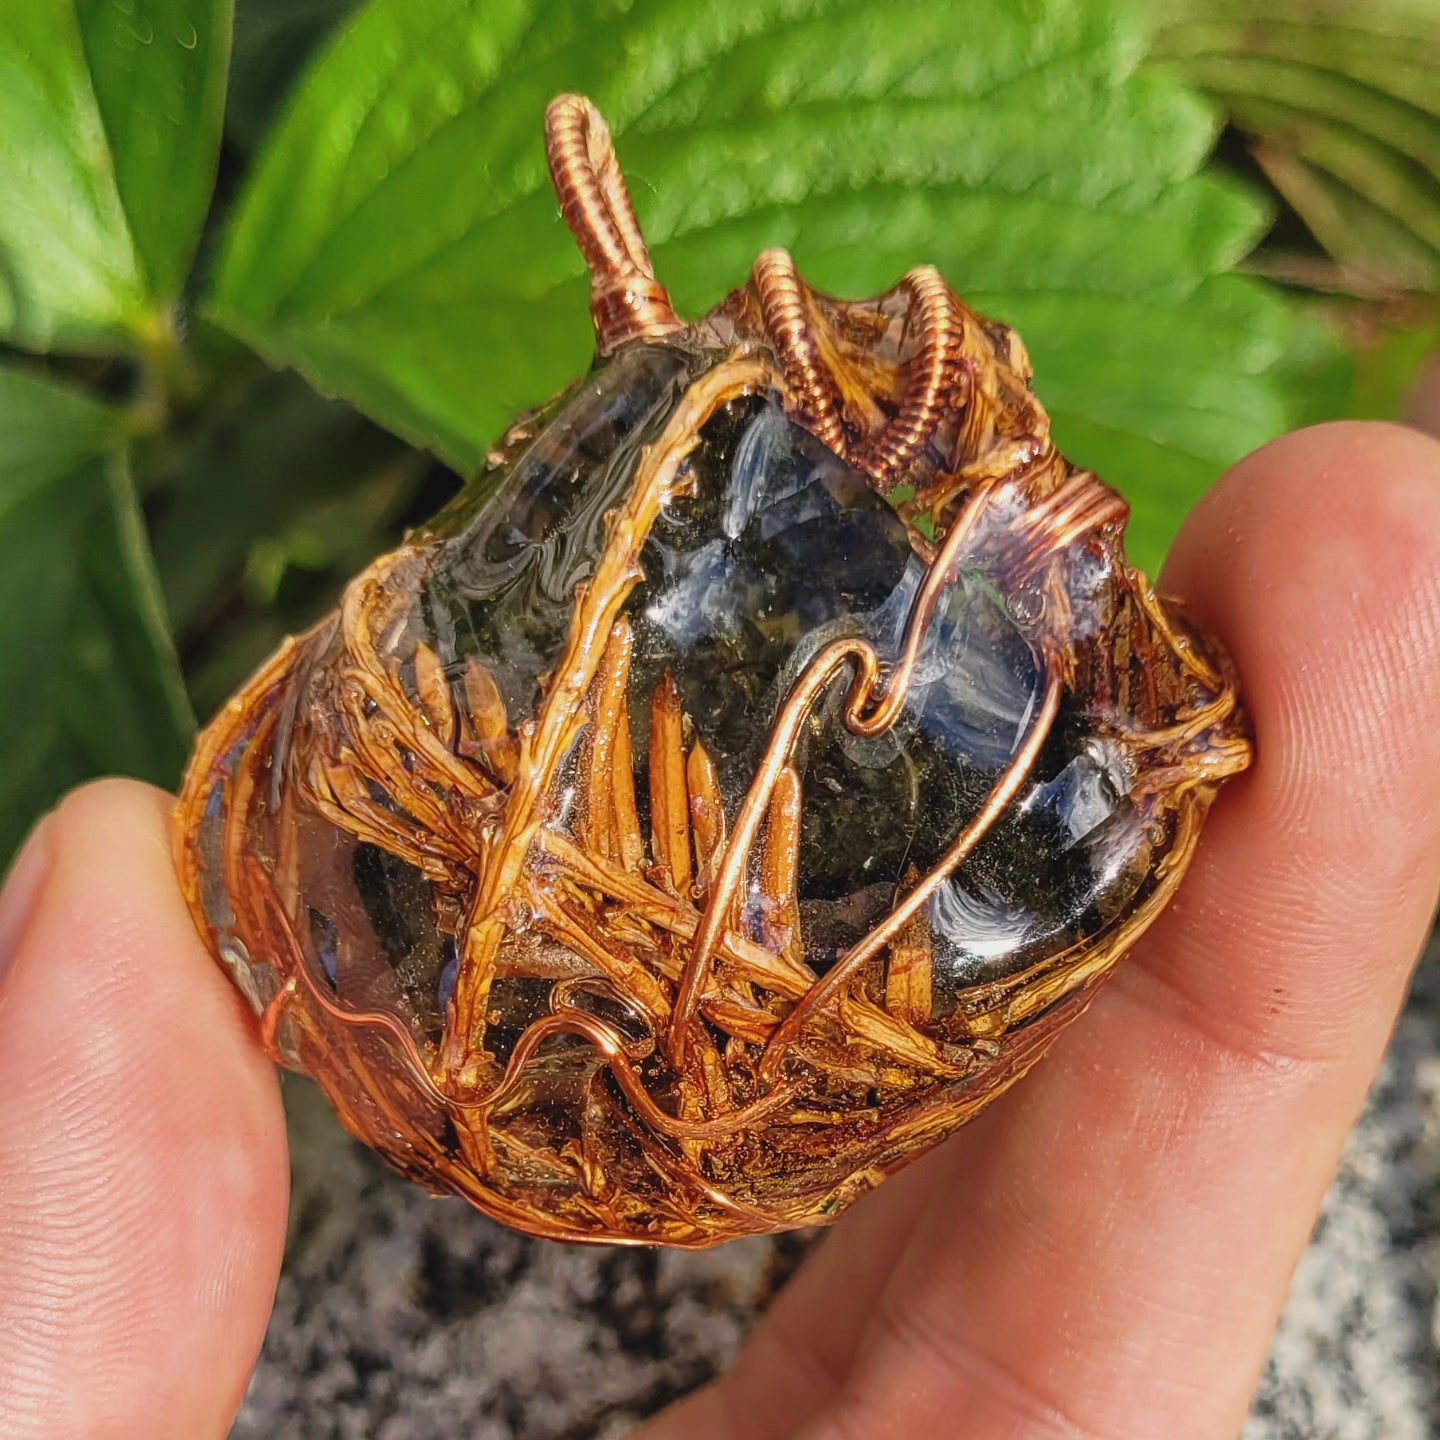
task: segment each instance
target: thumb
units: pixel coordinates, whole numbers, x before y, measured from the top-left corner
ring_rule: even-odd
[[[200,944],[175,884],[167,840],[168,798],[132,782],[104,782],[71,795],[31,838],[0,897],[0,1434],[11,1440],[217,1440],[228,1432],[263,1336],[283,1245],[287,1182],[283,1123],[275,1074],[256,1046],[238,999]]]

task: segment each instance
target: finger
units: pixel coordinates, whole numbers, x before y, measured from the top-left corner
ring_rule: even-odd
[[[755,1435],[847,1436],[909,1437],[958,1423],[975,1436],[1219,1437],[1237,1433],[1292,1269],[1387,1036],[1433,908],[1440,861],[1440,667],[1440,448],[1414,432],[1348,424],[1293,435],[1246,461],[1219,486],[1188,525],[1165,581],[1235,654],[1258,736],[1257,768],[1222,794],[1177,902],[1031,1079],[941,1150],[920,1204],[887,1186],[856,1212],[855,1235],[884,1234],[896,1257],[878,1279],[858,1266],[848,1220],[779,1302],[730,1376],[689,1406],[688,1435]]]
[[[11,1440],[80,1436],[122,1440],[201,1440],[227,1434],[258,1351],[272,1300],[283,1240],[288,1182],[276,1075],[253,1041],[253,1028],[228,983],[200,944],[176,887],[167,839],[168,797],[130,782],[106,782],[73,794],[46,823],[38,844],[49,856],[0,986],[0,1433]],[[33,850],[16,869],[35,870]]]

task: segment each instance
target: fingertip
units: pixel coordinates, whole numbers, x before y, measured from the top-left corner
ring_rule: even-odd
[[[1440,694],[1440,446],[1439,442],[1409,427],[1368,422],[1335,422],[1288,435],[1248,457],[1224,477],[1184,526],[1163,581],[1228,646],[1241,673],[1245,703],[1255,726],[1259,761],[1256,774],[1272,803],[1305,809],[1347,800],[1370,802],[1344,808],[1413,816],[1413,836],[1429,848],[1440,793],[1440,728],[1433,725]],[[1397,854],[1390,868],[1405,868]]]
[[[227,1432],[263,1335],[283,1243],[288,1175],[278,1085],[233,990],[203,948],[177,889],[170,857],[168,796],[132,782],[107,780],[67,795],[48,824],[51,865],[6,977],[0,1014],[0,1224],[8,1234],[0,1259],[0,1328],[22,1338],[0,1356],[0,1430],[8,1436],[68,1434],[222,1435]]]
[[[1240,462],[1215,488],[1183,529],[1162,582],[1232,652],[1257,744],[1253,772],[1224,787],[1181,894],[1141,951],[1154,973],[1260,1045],[1292,1053],[1337,1054],[1355,1048],[1359,1021],[1371,1047],[1382,1041],[1434,906],[1440,866],[1440,608],[1440,442],[1402,426],[1340,421],[1289,435]]]
[[[1408,596],[1424,607],[1423,620],[1434,624],[1440,571],[1440,441],[1405,425],[1340,420],[1294,432],[1254,452],[1231,469],[1202,500],[1183,527],[1163,572],[1162,589],[1182,597],[1200,620],[1244,644],[1264,610],[1255,605],[1257,596],[1281,594],[1321,619],[1341,612],[1352,599],[1367,603],[1365,618],[1391,619],[1389,605]],[[1272,625],[1289,614],[1264,616]]]
[[[46,903],[65,912],[77,961],[102,971],[113,989],[118,1022],[140,1033],[146,1044],[138,1060],[174,1047],[163,1042],[167,1024],[187,1040],[203,1042],[206,1069],[224,1069],[239,1087],[240,1120],[255,1120],[264,1153],[254,1158],[268,1170],[274,1157],[269,1141],[277,1121],[283,1131],[277,1072],[259,1045],[254,1015],[202,943],[174,877],[171,836],[175,797],[156,786],[120,777],[92,781],[65,794],[51,818],[49,846],[64,861],[46,890]],[[143,1011],[153,1015],[151,1026],[135,1026],[133,1018]]]

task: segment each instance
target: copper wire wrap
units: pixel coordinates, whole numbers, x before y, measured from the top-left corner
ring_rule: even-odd
[[[821,363],[806,310],[804,281],[800,280],[792,257],[781,248],[764,251],[753,265],[753,279],[760,301],[765,327],[773,342],[795,404],[801,410],[815,434],[836,454],[845,457],[849,446],[840,415],[840,396],[829,374]]]
[[[852,458],[852,463],[870,477],[882,494],[887,494],[903,481],[906,469],[935,430],[945,407],[965,401],[964,387],[960,385],[959,347],[963,336],[963,323],[952,293],[938,270],[928,265],[911,271],[902,283],[913,299],[912,317],[921,337],[899,414],[881,431],[870,438]]]
[[[1007,551],[1017,557],[1011,572],[1019,581],[1039,575],[1053,556],[1069,548],[1088,533],[1125,520],[1129,513],[1129,505],[1120,495],[1088,471],[1077,471],[1050,495],[1030,508],[1007,537]]]
[[[867,961],[891,944],[922,907],[976,849],[1028,781],[1057,718],[1064,688],[1059,669],[1051,659],[1042,671],[1044,685],[1042,698],[1017,750],[977,814],[958,835],[936,866],[917,882],[881,923],[845,953],[797,1004],[773,1034],[762,1056],[758,1073],[763,1082],[776,1083],[783,1064],[811,1019],[842,993]]]
[[[811,429],[830,449],[868,476],[879,492],[887,494],[905,481],[907,468],[934,434],[947,408],[959,408],[969,396],[961,357],[965,323],[951,290],[937,269],[927,266],[910,271],[901,283],[912,302],[907,324],[919,334],[898,414],[856,446],[847,435],[840,388],[825,362],[808,288],[798,274],[792,257],[782,249],[765,251],[754,264],[753,279],[765,327],[789,386],[789,402]]]
[[[695,1017],[727,919],[744,880],[746,866],[781,773],[789,764],[802,727],[822,694],[840,673],[854,670],[842,717],[848,730],[864,739],[885,734],[899,719],[911,689],[925,636],[963,550],[972,540],[994,491],[987,485],[973,495],[951,529],[910,608],[901,655],[882,682],[882,660],[871,642],[859,636],[835,641],[814,657],[796,682],[780,710],[716,876],[678,989],[667,1045],[672,1064],[683,1064],[689,1028]],[[776,1046],[781,1033],[792,1037],[858,966],[889,942],[940,882],[953,872],[995,822],[1027,776],[1054,719],[1060,696],[1057,667],[1048,663],[1046,697],[1034,728],[981,810],[934,871],[925,877],[890,917],[835,966],[800,1003],[767,1048],[761,1074],[771,1079],[783,1051]]]
[[[1252,746],[1232,665],[1124,560],[1124,498],[1055,449],[1019,337],[964,305],[933,267],[916,268],[884,296],[850,303],[809,288],[784,249],[760,254],[750,282],[689,328],[658,281],[604,120],[584,96],[562,94],[546,110],[545,149],[561,212],[589,268],[598,353],[679,335],[686,373],[617,457],[588,561],[532,699],[501,693],[502,640],[473,654],[432,642],[426,587],[451,573],[450,532],[414,536],[353,580],[334,614],[278,651],[200,736],[177,811],[176,871],[201,931],[252,1003],[267,1053],[318,1078],[344,1124],[407,1174],[530,1234],[572,1241],[700,1247],[725,1239],[827,1222],[901,1164],[970,1118],[1028,1069],[1175,892],[1218,784],[1250,763]],[[741,748],[705,724],[706,678],[646,638],[652,538],[665,543],[672,502],[708,501],[733,479],[733,435],[764,406],[778,407],[854,470],[831,497],[868,515],[889,510],[864,488],[895,501],[907,588],[848,623],[776,630],[788,652]],[[850,736],[900,754],[927,719],[936,670],[969,663],[945,652],[979,589],[1003,606],[1016,697],[957,813],[894,863],[878,844],[862,857],[863,892],[837,932],[814,902],[811,835],[835,815],[811,746]],[[1006,972],[956,979],[943,945],[944,898],[1028,841],[1029,809],[1084,737],[1097,738],[1127,775],[1125,855],[1149,867],[1121,909]],[[374,919],[349,957],[316,931],[341,893],[361,897],[360,846],[394,857],[431,895],[426,963],[394,993],[371,975],[370,952],[392,954]],[[543,428],[515,427],[494,464],[569,463],[568,399]],[[304,847],[330,827],[336,844],[314,864]],[[919,810],[929,774],[913,767],[909,803]]]
[[[557,96],[547,108],[545,123],[546,156],[562,216],[574,236],[591,274],[591,307],[600,355],[607,355],[629,340],[655,340],[684,329],[666,290],[656,277],[606,122],[590,100],[572,93]]]

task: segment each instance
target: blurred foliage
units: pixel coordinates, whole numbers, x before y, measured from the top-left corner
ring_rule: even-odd
[[[158,345],[167,326],[167,307],[179,294],[209,202],[215,171],[231,34],[231,0],[9,0],[0,10],[0,334],[31,349],[117,350]]]
[[[1440,291],[1440,4],[1435,0],[1208,0],[1146,0],[1156,20],[1151,53],[1218,100],[1230,122],[1245,135],[1257,165],[1323,248],[1326,258],[1283,252],[1266,257],[1273,274],[1370,299]]]
[[[0,709],[0,746],[7,760],[0,783],[0,851],[7,854],[57,790],[109,769],[169,779],[183,761],[192,721],[170,640],[154,570],[126,468],[124,416],[76,390],[31,373],[0,367],[0,633],[0,651],[13,701]]]
[[[936,261],[970,302],[1022,329],[1062,446],[1132,500],[1131,553],[1153,568],[1193,499],[1236,457],[1292,425],[1353,410],[1390,414],[1429,341],[1424,296],[1440,287],[1436,65],[1440,17],[1416,0],[974,0],[940,7],[914,0],[600,0],[232,0],[154,0],[5,0],[0,9],[0,337],[12,350],[0,382],[0,673],[24,702],[1,722],[9,763],[0,855],[65,785],[107,769],[174,784],[190,731],[189,701],[207,715],[280,638],[324,613],[346,578],[447,498],[508,420],[586,366],[589,348],[584,273],[547,189],[539,125],[546,100],[562,88],[589,92],[610,118],[659,267],[684,313],[698,314],[744,278],[760,248],[783,243],[818,285],[851,296],[884,290],[914,263]]]
[[[226,138],[229,145],[242,154],[251,154],[259,147],[274,114],[294,84],[307,59],[338,25],[360,6],[361,0],[238,0],[235,17],[233,58],[226,115]]]
[[[1213,97],[1236,144],[1220,148],[1240,155],[1258,182],[1273,187],[1281,206],[1281,220],[1246,268],[1316,297],[1309,306],[1340,337],[1354,374],[1349,399],[1324,412],[1391,420],[1406,412],[1406,399],[1422,362],[1440,349],[1440,0],[1195,0],[1144,0],[1151,22],[1150,58]]]
[[[1384,317],[1368,328],[1356,325],[1352,343],[1356,376],[1350,416],[1361,419],[1393,420],[1411,413],[1409,401],[1419,372],[1430,357],[1440,356],[1440,305],[1409,312],[1409,323],[1402,326],[1386,324]]]

